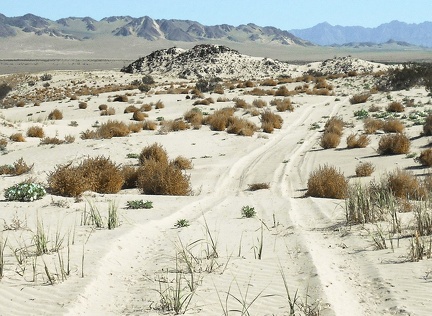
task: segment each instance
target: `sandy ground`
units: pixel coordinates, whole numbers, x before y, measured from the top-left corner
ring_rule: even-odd
[[[330,80],[335,88],[335,96],[297,95],[291,97],[295,111],[280,113],[284,120],[283,128],[270,134],[257,132],[251,138],[211,131],[208,127],[165,134],[147,131],[107,140],[81,140],[78,135],[95,123],[113,119],[129,122],[132,114],[122,114],[126,105],[163,101],[165,108],[148,112],[150,118],[176,119],[193,107],[193,101],[176,94],[146,95],[134,90],[128,104],[108,101],[117,93],[102,93],[97,96],[84,96],[75,101],[65,100],[0,110],[2,121],[0,133],[5,137],[34,125],[42,126],[48,137],[74,135],[75,143],[58,145],[39,145],[39,139],[28,137],[21,143],[10,142],[0,164],[11,164],[21,157],[34,166],[29,175],[43,182],[56,165],[104,154],[119,164],[137,164],[137,160],[125,157],[130,153],[139,153],[144,146],[157,142],[163,145],[171,158],[181,155],[193,160],[194,167],[189,172],[193,192],[192,196],[144,196],[136,188],[109,195],[86,192],[81,200],[49,195],[33,203],[4,201],[3,190],[30,176],[1,176],[0,192],[0,226],[5,225],[0,239],[6,240],[4,276],[0,281],[0,315],[158,315],[167,313],[161,310],[161,293],[178,285],[183,299],[190,293],[187,280],[195,289],[185,313],[192,315],[290,315],[289,302],[283,276],[292,299],[297,295],[297,315],[357,315],[430,315],[432,311],[429,301],[431,261],[407,262],[409,238],[402,239],[393,249],[376,250],[371,237],[363,226],[346,226],[344,200],[304,197],[309,173],[325,163],[337,166],[353,184],[356,180],[354,169],[359,161],[371,161],[376,167],[375,174],[361,181],[369,181],[397,168],[418,166],[413,159],[403,155],[378,157],[376,150],[380,134],[371,135],[372,141],[367,148],[346,150],[346,135],[362,131],[363,125],[352,113],[373,104],[385,107],[390,99],[401,100],[406,97],[422,105],[414,110],[429,110],[427,92],[422,88],[373,95],[367,104],[350,105],[351,95],[363,92],[372,77],[355,77]],[[141,76],[121,74],[113,71],[97,72],[54,71],[51,85],[64,85],[72,80],[90,82],[110,79],[118,83],[128,82]],[[52,245],[58,236],[64,239],[60,251],[37,257],[16,258],[17,249],[31,247],[38,220],[42,223]],[[81,224],[81,218],[91,203],[98,207],[106,221],[109,202],[118,205],[121,225],[112,231]],[[349,124],[337,149],[322,150],[318,143],[327,117],[340,116]],[[126,202],[139,199],[153,201],[153,209],[126,209]],[[258,97],[243,94],[245,89],[227,90],[224,95],[229,99],[240,97],[250,102]],[[117,115],[109,117],[99,116],[98,106],[103,103],[115,107]],[[198,107],[207,112],[233,105],[233,100]],[[64,119],[50,122],[45,116],[55,108],[63,110]],[[270,189],[252,192],[247,190],[249,183],[270,183]],[[258,214],[253,218],[241,218],[242,206],[253,206]],[[411,151],[418,153],[428,142],[428,138],[415,138]],[[60,257],[70,265],[70,274],[63,280],[60,276]],[[181,256],[182,250],[193,264],[193,273],[174,273],[188,270]],[[407,134],[412,137],[419,136],[421,125],[407,128]],[[186,219],[191,225],[181,228],[173,227],[179,219]],[[245,117],[259,124],[259,119],[239,110],[236,115]],[[80,100],[88,103],[87,109],[78,109]],[[51,286],[46,270],[55,280]],[[14,223],[20,223],[18,228],[7,230]],[[426,170],[413,168],[419,175]],[[313,123],[320,125],[318,129],[311,129]],[[290,90],[298,84],[286,84]],[[274,96],[263,96],[269,102]],[[69,126],[75,120],[79,126]]]

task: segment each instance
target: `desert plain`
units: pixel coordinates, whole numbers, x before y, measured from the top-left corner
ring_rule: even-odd
[[[178,78],[171,73],[151,73],[154,82],[145,89],[138,89],[144,73],[125,73],[118,70],[54,70],[1,75],[0,81],[10,84],[12,89],[3,100],[6,105],[0,111],[0,134],[3,144],[0,166],[7,171],[21,159],[31,168],[24,175],[2,174],[0,188],[0,315],[163,315],[168,314],[209,315],[431,315],[430,292],[432,276],[430,235],[419,235],[416,218],[422,214],[427,218],[431,212],[428,198],[392,197],[392,201],[370,207],[381,215],[371,220],[351,220],[347,203],[354,201],[352,190],[341,199],[314,197],[307,194],[310,176],[321,166],[334,166],[351,188],[367,187],[371,182],[382,183],[394,172],[403,171],[420,181],[431,172],[416,159],[429,146],[430,138],[421,134],[432,109],[430,96],[423,85],[407,89],[382,91],[375,88],[391,66],[348,57],[299,65],[287,65],[283,74],[254,74],[238,71],[225,76],[223,70],[216,88],[203,92],[197,89],[198,78]],[[171,161],[180,156],[191,162],[191,167],[180,171],[191,186],[187,195],[146,194],[138,187],[121,188],[117,193],[83,192],[74,196],[62,196],[50,187],[48,179],[60,166],[77,165],[88,158],[107,157],[120,169],[126,166],[138,168],[142,149],[155,144],[163,148]],[[398,120],[411,146],[404,154],[382,154],[379,150],[380,139],[393,133],[379,129],[366,133],[365,118],[385,121]],[[48,191],[42,198],[30,202],[12,201],[5,196],[8,188],[23,182],[38,183]],[[248,131],[213,127],[208,117],[225,108],[231,108],[233,118],[250,123]],[[84,137],[110,121],[135,124],[135,129],[121,137]],[[333,118],[343,121],[342,136],[338,145],[323,149],[322,142],[327,122]],[[282,125],[270,130],[262,129],[263,113],[278,114]],[[347,139],[350,135],[366,135],[368,142],[363,148],[348,148]],[[356,167],[361,163],[369,163],[375,168],[370,176],[356,176]],[[203,118],[199,123],[187,122],[185,112],[199,112]],[[28,136],[28,129],[36,126],[44,131],[43,137]],[[145,115],[144,121],[127,110],[128,106]],[[367,100],[360,103],[353,102],[354,97],[368,94]],[[401,103],[402,111],[392,111],[390,103]],[[132,208],[134,201],[142,201],[147,207]],[[91,218],[95,211],[100,215],[100,226]],[[57,109],[63,116],[55,119],[49,114]],[[278,106],[276,100],[289,103],[288,107]],[[152,123],[151,129],[143,129],[144,123]],[[116,222],[109,227],[112,215],[113,210]],[[41,238],[47,249],[40,252]],[[179,121],[184,128],[173,128]],[[20,133],[23,139],[10,137]]]

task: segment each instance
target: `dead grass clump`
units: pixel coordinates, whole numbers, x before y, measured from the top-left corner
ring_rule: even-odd
[[[56,166],[55,170],[48,175],[48,184],[52,193],[57,195],[75,197],[86,191],[92,191],[100,193],[111,194],[119,192],[123,186],[124,180],[120,167],[109,160],[111,159],[100,156],[93,158],[87,158],[78,165],[74,166],[70,163]]]
[[[128,102],[128,96],[126,95],[118,95],[114,97],[113,102]]]
[[[281,112],[290,111],[290,112],[294,111],[294,108],[289,98],[285,98],[283,99],[275,99],[271,101],[271,105],[275,105],[277,110],[277,111]]]
[[[86,109],[88,105],[87,104],[86,102],[80,102],[79,105],[79,109]]]
[[[40,145],[59,145],[64,143],[64,140],[62,140],[56,137],[45,137],[40,140]]]
[[[100,111],[107,110],[108,107],[107,104],[100,104],[98,107],[98,108]]]
[[[246,109],[250,107],[250,103],[249,105],[245,100],[241,99],[237,99],[235,102],[235,107],[238,108]]]
[[[338,135],[341,136],[343,132],[343,129],[345,124],[341,118],[334,116],[327,121],[324,127],[326,133],[333,133]]]
[[[320,145],[323,149],[336,148],[340,143],[341,139],[341,135],[337,133],[331,132],[324,132],[320,139]]]
[[[143,104],[140,109],[140,111],[145,111],[147,112],[152,110],[152,104]]]
[[[378,148],[377,152],[381,155],[388,155],[405,154],[409,153],[410,145],[410,141],[406,135],[399,133],[395,134],[387,135],[382,136],[379,142]]]
[[[370,144],[371,138],[364,134],[360,135],[352,134],[348,136],[346,140],[347,144],[347,148],[363,148],[367,147]]]
[[[205,123],[209,125],[211,130],[216,131],[223,131],[227,128],[228,124],[228,119],[234,115],[235,109],[233,108],[224,108],[214,112],[213,114],[208,116],[205,121]]]
[[[194,129],[199,129],[202,125],[203,120],[203,116],[202,111],[196,108],[193,108],[185,113],[184,115],[184,119],[193,126]]]
[[[32,137],[43,138],[45,135],[43,128],[39,126],[32,126],[28,128],[26,133],[27,137]]]
[[[144,121],[147,116],[148,118],[148,115],[147,114],[140,111],[137,111],[133,112],[133,114],[132,119],[136,121]]]
[[[183,174],[183,172],[172,164],[151,159],[145,162],[144,165],[139,168],[138,173],[137,186],[143,194],[162,195],[190,195],[191,191],[189,176]]]
[[[164,103],[160,100],[159,101],[158,100],[154,106],[155,106],[155,109],[161,109],[165,107]]]
[[[61,111],[57,109],[54,109],[53,111],[49,113],[48,118],[50,120],[59,120],[63,119],[63,115]]]
[[[355,171],[357,177],[366,177],[371,175],[375,170],[375,168],[372,163],[368,162],[361,162],[356,166]]]
[[[266,101],[261,99],[255,99],[252,103],[253,106],[257,108],[262,108],[267,106],[268,105]]]
[[[177,119],[177,120],[165,120],[161,122],[162,127],[163,131],[167,132],[178,131],[186,130],[190,128],[190,125],[182,120],[181,119]]]
[[[192,162],[191,160],[186,158],[186,157],[181,156],[177,156],[171,163],[172,165],[181,170],[188,170],[193,168]]]
[[[384,121],[379,119],[371,118],[366,118],[364,121],[364,130],[366,134],[372,134],[376,132],[377,130],[381,130],[382,129],[384,125]]]
[[[285,85],[281,86],[275,91],[275,96],[290,96],[292,94]]]
[[[370,96],[370,94],[368,93],[363,93],[361,94],[353,95],[353,97],[349,100],[351,104],[355,104],[364,103],[367,101]]]
[[[266,90],[259,88],[255,87],[255,88],[251,90],[248,92],[247,93],[251,95],[260,96],[264,96],[268,94],[268,91],[272,91],[273,95],[274,93],[274,91],[270,90]],[[245,93],[246,95],[246,92]]]
[[[265,110],[261,115],[261,122],[262,124],[261,128],[262,128],[264,132],[271,133],[270,130],[282,128],[283,120],[281,116],[272,112],[268,110]]]
[[[256,125],[253,123],[245,119],[234,117],[229,118],[229,123],[227,129],[227,133],[234,134],[242,136],[252,136],[257,129]]]
[[[146,120],[144,121],[143,122],[143,130],[156,130],[157,128],[157,124],[153,121]]]
[[[431,167],[432,167],[432,150],[430,147],[429,149],[423,150],[420,155],[420,156],[415,159],[417,162],[424,166]]]
[[[106,123],[102,123],[100,127],[98,128],[97,133],[100,138],[106,139],[110,139],[113,137],[123,137],[129,135],[130,131],[128,127],[124,122],[112,120],[108,120]]]
[[[11,165],[4,165],[0,166],[0,175],[4,175],[3,174],[16,176],[21,175],[27,173],[33,168],[34,164],[30,165],[29,167],[22,157],[20,158]]]
[[[268,183],[254,183],[252,184],[248,184],[248,191],[255,191],[259,190],[268,189],[270,188],[270,184]]]
[[[308,180],[306,196],[319,197],[324,198],[328,198],[343,199],[347,197],[348,189],[348,181],[342,173],[332,166],[325,165],[323,166],[319,166],[319,168],[311,173]]]
[[[25,142],[25,139],[23,135],[21,134],[23,133],[15,133],[11,135],[10,135],[9,139],[14,142]]]
[[[426,118],[423,127],[423,135],[426,136],[431,136],[432,134],[432,114],[429,114]]]
[[[115,115],[115,109],[112,107],[110,107],[106,110],[102,110],[100,113],[101,116],[110,116]]]
[[[405,125],[398,119],[389,119],[385,121],[383,125],[382,130],[387,133],[401,133],[404,131],[405,127]]]
[[[122,188],[123,189],[129,189],[136,188],[137,186],[138,172],[138,168],[133,166],[125,165],[127,166],[122,166],[120,171],[123,177],[124,181]]]
[[[139,111],[139,110],[136,106],[132,105],[128,105],[130,106],[127,106],[124,110],[125,115],[127,113],[133,113],[137,111]]]
[[[163,146],[156,143],[152,145],[144,147],[139,156],[139,161],[140,165],[144,165],[148,160],[153,160],[158,162],[162,162],[166,164],[168,164],[168,156],[166,151],[163,147]]]
[[[141,122],[137,122],[133,123],[129,123],[128,126],[128,127],[131,133],[138,133],[143,130],[143,128],[144,124]]]
[[[218,97],[217,100],[217,102],[226,102],[231,101],[226,97]]]
[[[387,111],[390,112],[404,112],[404,105],[403,107],[402,103],[394,101],[395,102],[391,102],[386,108]]]
[[[426,190],[414,175],[408,171],[397,169],[397,170],[389,174],[387,180],[388,186],[395,197],[406,199],[412,199],[417,200],[425,198],[427,194]]]
[[[277,81],[276,81],[273,79],[266,79],[261,82],[261,86],[276,86],[278,84]]]

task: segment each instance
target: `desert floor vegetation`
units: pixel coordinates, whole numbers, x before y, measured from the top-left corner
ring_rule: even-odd
[[[135,314],[139,313],[160,315],[168,313],[270,315],[368,314],[381,315],[394,306],[403,306],[405,313],[429,315],[432,311],[427,303],[430,269],[432,224],[429,130],[430,97],[420,82],[409,90],[377,90],[378,84],[386,80],[388,65],[371,64],[349,57],[306,65],[292,65],[285,76],[236,80],[218,79],[208,92],[198,91],[195,79],[154,77],[155,82],[145,83],[142,74],[126,74],[113,71],[53,71],[50,81],[40,81],[40,75],[16,75],[0,111],[0,198],[3,202],[0,220],[0,295],[8,299],[1,309],[4,314],[62,314],[66,309],[71,313]],[[336,65],[346,61],[381,70],[380,75],[356,69],[342,72]],[[364,91],[372,92],[364,104],[351,104],[350,100]],[[320,139],[324,135],[333,136],[329,148],[340,147],[335,150],[321,150]],[[403,104],[404,112],[389,112],[387,106],[394,101]],[[47,120],[47,116],[57,108],[65,117],[61,120]],[[27,141],[19,143],[8,138],[18,133]],[[138,111],[149,116],[137,121],[132,117]],[[19,100],[24,102],[24,107],[14,107]],[[113,99],[127,96],[127,102]],[[193,104],[206,99],[208,104]],[[10,76],[0,77],[0,84]]]

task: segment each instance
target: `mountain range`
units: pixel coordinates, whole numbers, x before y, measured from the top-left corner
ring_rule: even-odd
[[[432,22],[425,22],[418,24],[409,24],[398,21],[393,21],[389,23],[382,24],[374,28],[369,28],[358,26],[342,26],[338,25],[334,26],[326,22],[318,24],[313,27],[305,29],[294,29],[289,31],[294,35],[318,45],[345,45],[351,43],[367,43],[376,44],[388,42],[390,40],[397,42],[406,43],[419,46],[432,47]]]
[[[0,14],[0,37],[14,37],[22,33],[33,33],[37,35],[46,35],[80,41],[98,38],[103,36],[126,37],[136,37],[151,41],[162,39],[171,41],[192,42],[215,39],[241,43],[248,42],[255,42],[269,44],[310,46],[314,44],[297,37],[286,31],[270,26],[262,27],[252,24],[233,26],[225,24],[212,26],[205,26],[198,22],[186,20],[179,20],[153,19],[147,16],[136,18],[128,16],[117,16],[104,18],[98,21],[89,17],[79,18],[74,17],[64,18],[54,21],[30,14],[18,17],[10,17]]]

